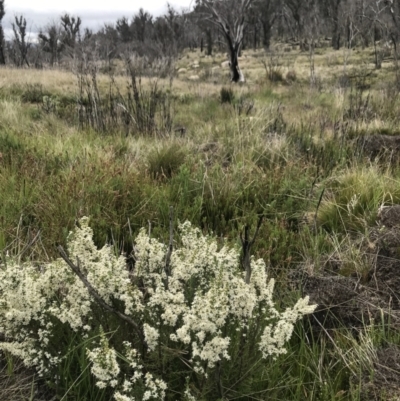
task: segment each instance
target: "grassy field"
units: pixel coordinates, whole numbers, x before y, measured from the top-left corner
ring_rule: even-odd
[[[54,70],[24,70],[5,68],[0,69],[0,250],[2,257],[42,264],[58,257],[57,245],[65,246],[68,234],[82,216],[89,216],[96,246],[111,243],[117,253],[131,254],[133,239],[141,227],[151,226],[152,235],[168,244],[170,205],[178,221],[190,220],[193,225],[233,246],[240,244],[239,235],[247,224],[254,230],[260,214],[265,217],[253,248],[253,254],[266,260],[269,275],[277,278],[277,300],[283,307],[302,290],[299,277],[323,275],[335,261],[339,275],[364,280],[372,266],[368,243],[371,231],[375,229],[380,208],[400,203],[400,172],[395,152],[388,158],[384,152],[372,161],[359,144],[361,139],[376,134],[395,135],[399,133],[399,85],[393,60],[386,60],[379,71],[374,69],[372,49],[360,49],[333,51],[327,47],[316,48],[312,67],[310,55],[285,45],[277,45],[272,52],[244,50],[240,63],[247,81],[243,86],[230,85],[228,68],[221,65],[226,55],[206,57],[198,52],[187,52],[175,62],[173,78],[142,78],[142,95],[160,93],[159,110],[154,118],[155,130],[146,134],[133,125],[123,124],[124,114],[108,115],[116,112],[104,106],[95,116],[105,122],[103,129],[89,120],[90,94],[106,103],[112,91],[126,100],[132,79],[122,74],[124,66],[116,65],[114,78],[97,73],[95,89],[90,75]],[[260,400],[396,400],[400,395],[400,379],[387,386],[377,386],[374,375],[381,353],[400,344],[398,328],[385,318],[362,322],[356,327],[338,323],[332,327],[316,326],[310,317],[297,326],[287,354],[254,369],[253,379],[227,399]],[[20,367],[17,359],[6,354],[0,364],[1,400],[45,399],[42,380]],[[78,397],[71,390],[72,378],[54,390],[59,399],[109,399],[90,390],[91,382],[82,384],[88,392]],[[217,400],[219,396],[209,395],[203,399]]]

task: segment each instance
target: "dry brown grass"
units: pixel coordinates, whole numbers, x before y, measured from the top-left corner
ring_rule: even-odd
[[[266,105],[281,105],[280,109],[288,125],[317,124],[323,115],[327,121],[324,128],[326,135],[331,135],[333,123],[341,118],[347,106],[350,89],[341,87],[335,83],[343,73],[357,67],[361,70],[373,70],[371,49],[363,49],[333,51],[328,48],[317,48],[315,52],[315,73],[320,86],[311,88],[309,84],[310,68],[309,53],[290,48],[288,44],[273,44],[272,51],[277,57],[279,68],[284,78],[289,71],[293,71],[298,79],[293,83],[284,82],[271,83],[267,80],[265,68],[262,61],[268,62],[272,53],[266,53],[262,50],[245,50],[240,60],[247,82],[240,86],[232,86],[236,98],[243,96],[253,97],[256,111],[262,111]],[[221,63],[227,59],[227,53],[217,53],[212,56],[206,56],[198,50],[185,52],[176,62],[175,69],[186,68],[186,72],[174,76],[171,87],[169,78],[157,79],[158,88],[171,88],[174,94],[179,97],[189,95],[198,103],[218,100],[222,86],[230,86],[228,67],[221,67]],[[61,124],[50,115],[33,125],[26,106],[17,100],[9,101],[5,98],[0,101],[0,116],[4,125],[10,127],[16,126],[25,131],[31,132],[35,141],[49,143],[50,148],[57,152],[76,149],[76,143],[81,140],[81,149],[85,147],[86,140],[74,129]],[[6,90],[16,86],[38,84],[51,93],[74,96],[78,91],[78,79],[74,73],[55,69],[39,70],[7,68],[0,68],[0,88]],[[201,142],[212,140],[212,126],[203,120],[200,125],[197,117],[184,112],[183,119],[178,114],[176,123],[185,125],[187,121],[196,127],[196,135]],[[145,144],[136,140],[128,145],[130,153],[137,160],[142,160],[147,152],[149,141]],[[371,131],[387,127],[387,122],[378,116],[362,122],[359,128],[366,131]],[[392,64],[386,61],[380,71],[373,71],[376,75],[375,82],[393,75],[390,71]],[[106,92],[109,88],[110,76],[98,73],[99,90]],[[374,85],[370,90],[374,98],[383,101],[387,93],[378,85]],[[115,81],[122,93],[126,90],[129,77],[117,74]],[[142,78],[142,83],[145,88],[156,79]],[[201,78],[197,81],[191,81],[187,78],[194,73]],[[52,133],[52,141],[41,133],[49,131],[49,126]],[[272,97],[263,96],[266,91],[271,91]],[[194,132],[190,132],[188,138],[194,138]],[[94,150],[91,143],[91,152],[103,150]],[[193,64],[198,64],[199,68],[193,68]]]
[[[7,67],[0,68],[0,88],[9,88],[15,85],[34,84],[41,84],[45,88],[52,92],[61,93],[69,93],[74,91],[76,86],[76,77],[70,72],[53,69],[35,70],[37,69],[19,69]]]
[[[75,91],[77,80],[75,75],[71,72],[53,69],[35,70],[8,68],[0,68],[0,87],[6,88],[13,85],[38,83],[50,91],[70,93]],[[365,69],[374,70],[372,49],[355,49],[350,51],[346,48],[335,52],[329,48],[316,48],[314,58],[316,74],[321,80],[330,79],[344,73],[348,69],[358,65]],[[187,51],[175,62],[175,71],[184,68],[188,71],[174,78],[178,90],[185,90],[190,92],[191,88],[187,78],[191,75],[197,75],[202,76],[206,70],[215,67],[221,67],[221,63],[227,60],[227,53],[216,53],[211,56],[207,56],[199,50],[193,51]],[[300,80],[308,80],[310,72],[310,54],[306,52],[300,52],[297,48],[288,52],[282,51],[290,46],[278,43],[273,45],[271,52],[278,55],[284,76],[290,70],[294,70]],[[271,53],[266,53],[262,50],[244,50],[240,60],[240,65],[250,84],[254,84],[257,79],[263,78],[265,71],[261,61],[270,57]],[[382,69],[377,73],[383,77],[392,66],[390,60],[382,63]],[[126,77],[120,74],[124,68],[118,68],[118,73],[116,77],[116,82],[123,87],[126,83]],[[229,69],[225,67],[218,70],[218,78],[229,78]],[[100,85],[107,85],[110,78],[103,74],[98,74]],[[158,79],[161,86],[168,85],[170,79]],[[214,86],[211,82],[204,90],[213,90]],[[146,84],[147,80],[145,78],[142,83]],[[193,68],[197,63],[199,68]]]
[[[38,377],[31,371],[23,366],[22,362],[15,361],[14,358],[7,358],[0,353],[0,400],[5,401],[39,401],[45,399],[43,395],[39,394],[37,381]]]

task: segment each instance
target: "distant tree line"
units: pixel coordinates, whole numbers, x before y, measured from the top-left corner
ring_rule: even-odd
[[[5,14],[5,0],[0,0],[0,64],[38,67],[59,65],[64,60],[80,57],[89,50],[91,55],[99,60],[109,61],[133,54],[147,59],[149,63],[160,58],[174,58],[185,48],[193,49],[197,48],[208,55],[227,48],[232,65],[241,49],[251,48],[268,50],[274,40],[283,41],[298,46],[301,51],[306,51],[312,46],[318,46],[323,42],[337,50],[343,47],[351,48],[356,45],[375,48],[375,65],[379,68],[387,46],[393,49],[396,59],[400,40],[400,0],[196,0],[191,10],[179,12],[169,5],[164,15],[155,17],[143,9],[130,16],[123,16],[113,24],[106,24],[97,32],[82,28],[81,17],[67,14],[60,16],[59,20],[42,27],[36,42],[28,38],[26,18],[22,15],[15,15],[12,23],[13,37],[6,40],[2,24]],[[232,70],[233,80],[239,78]]]

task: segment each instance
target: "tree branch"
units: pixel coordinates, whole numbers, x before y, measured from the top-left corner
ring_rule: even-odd
[[[174,207],[170,206],[169,225],[169,242],[168,251],[166,255],[165,271],[167,276],[167,277],[171,275],[170,263],[173,249],[173,208]]]
[[[256,230],[252,239],[249,239],[249,226],[246,224],[244,232],[244,238],[242,232],[240,233],[240,237],[242,245],[242,249],[243,253],[242,258],[242,265],[243,269],[246,273],[245,281],[248,285],[250,283],[251,275],[251,253],[250,255],[251,248],[255,241],[262,223],[264,215],[260,215],[258,221],[257,225]]]
[[[77,266],[72,262],[67,255],[62,246],[58,246],[57,249],[59,253],[62,258],[76,275],[78,276],[89,292],[89,293],[101,307],[114,314],[132,326],[143,344],[145,343],[144,337],[141,329],[135,321],[125,314],[120,312],[109,305],[104,301],[93,286],[89,282],[81,270],[79,260],[77,257]]]

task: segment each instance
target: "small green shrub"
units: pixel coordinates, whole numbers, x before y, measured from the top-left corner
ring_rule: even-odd
[[[220,102],[223,103],[227,103],[232,104],[235,98],[235,95],[233,89],[230,87],[222,87],[220,91]]]
[[[185,161],[186,155],[186,151],[178,144],[172,144],[172,145],[153,150],[149,153],[147,161],[148,161],[148,171],[150,175],[153,179],[164,178],[170,179],[179,169],[183,165]]]
[[[264,66],[266,74],[267,79],[271,82],[282,82],[284,81],[282,69],[282,63],[281,56],[283,56],[279,53],[271,52],[269,55],[268,59],[262,59],[261,61]]]
[[[78,110],[80,128],[89,127],[98,132],[109,133],[123,132],[127,134],[132,133],[142,135],[164,135],[171,132],[173,124],[174,112],[174,98],[169,90],[159,89],[157,80],[150,81],[146,87],[142,84],[141,76],[128,61],[127,67],[130,77],[130,81],[127,87],[127,91],[121,91],[113,78],[107,94],[100,90],[96,66],[88,67],[80,73],[79,79]]]
[[[7,134],[4,134],[0,135],[0,152],[6,154],[10,152],[22,152],[25,148],[22,142],[21,138],[18,137],[13,135]]]
[[[34,103],[39,104],[43,102],[43,97],[46,96],[51,96],[51,94],[45,90],[42,84],[36,83],[34,84],[26,84],[23,88],[21,96],[21,100],[24,102],[29,103]]]
[[[40,121],[42,119],[42,115],[41,110],[40,110],[36,108],[33,108],[28,110],[28,114],[31,119],[35,121]]]

